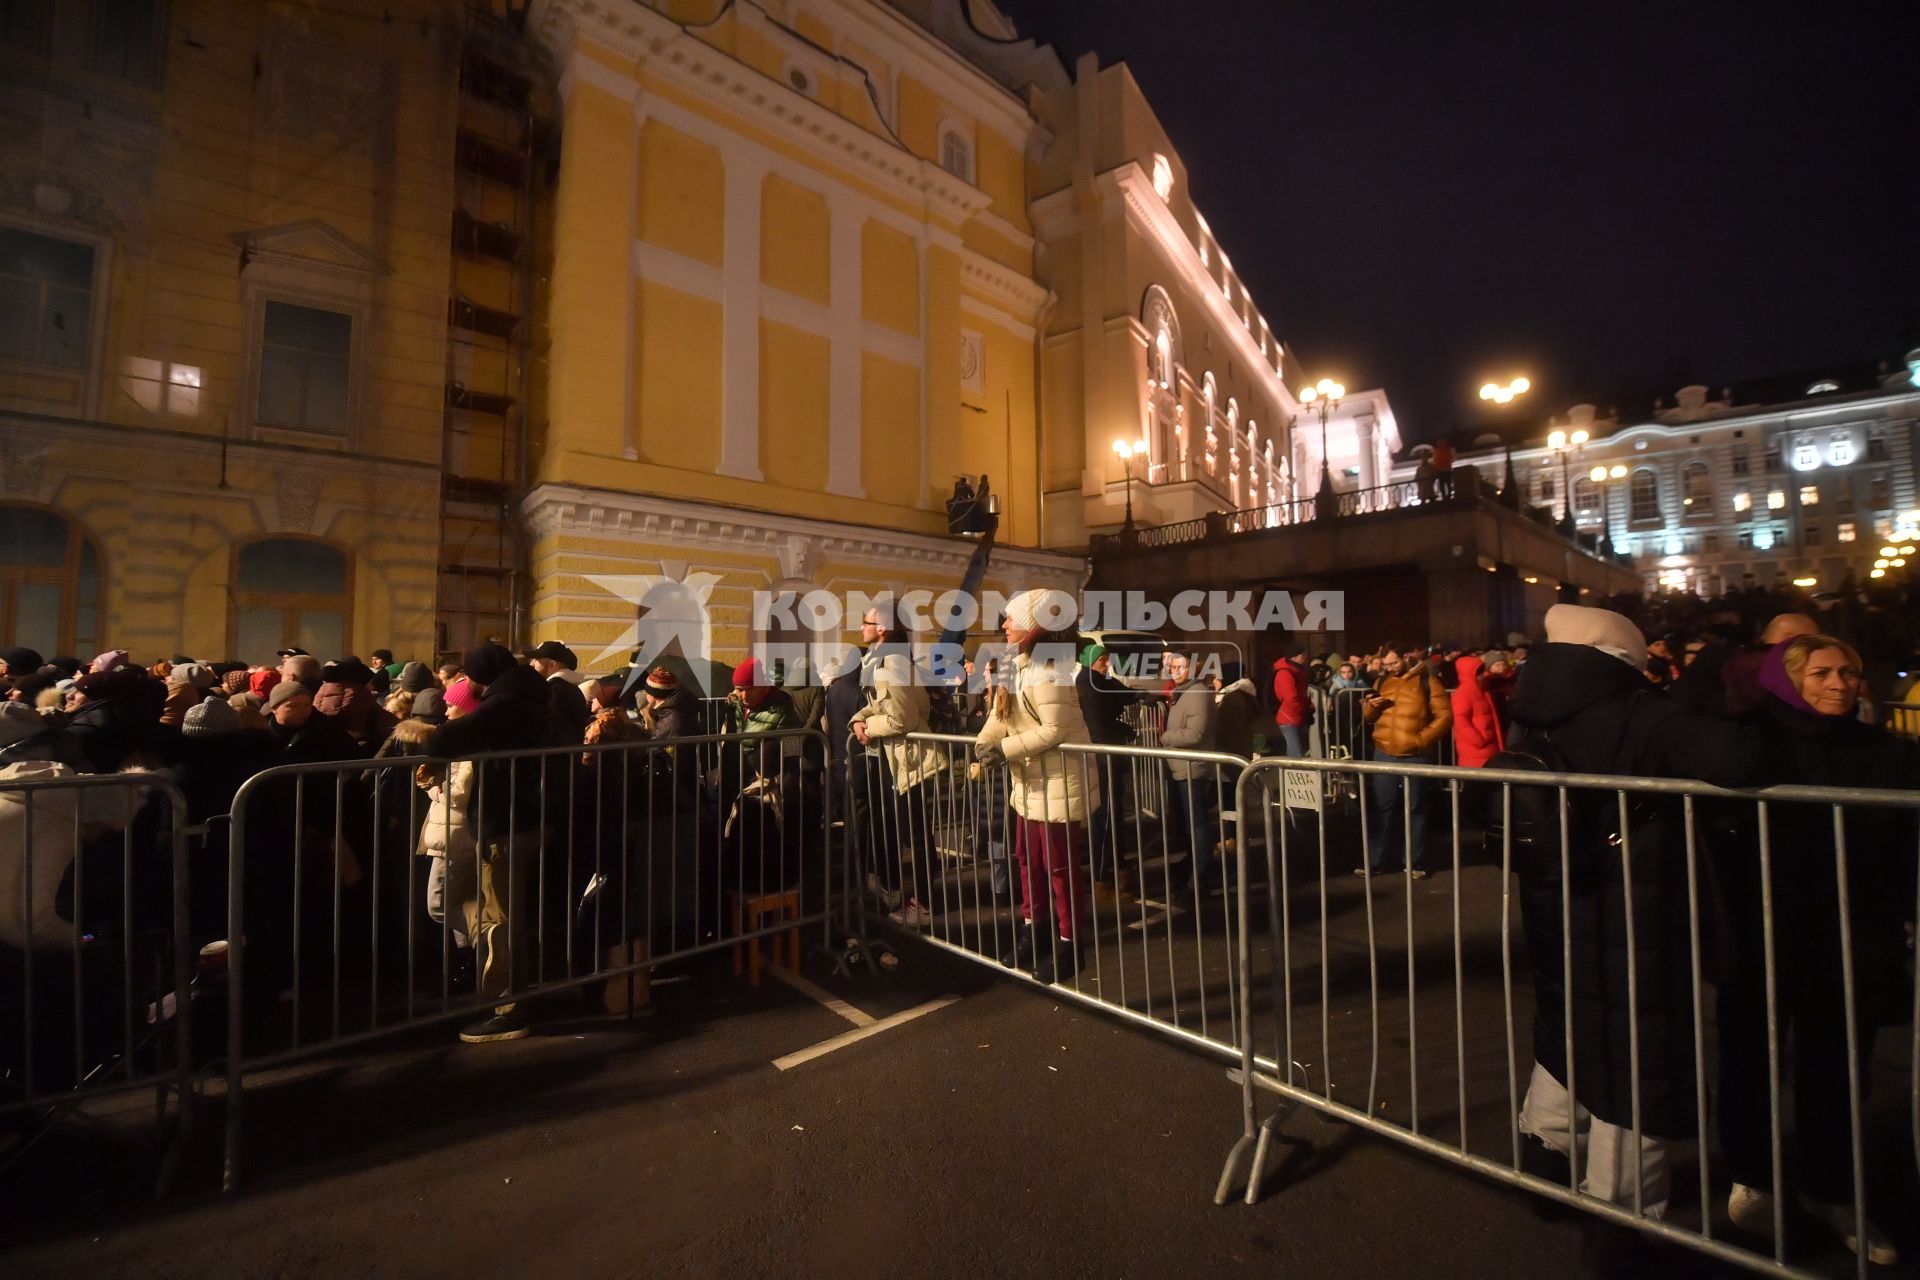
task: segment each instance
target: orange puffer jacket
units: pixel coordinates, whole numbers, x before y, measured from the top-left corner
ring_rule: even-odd
[[[1449,691],[1422,663],[1399,676],[1383,679],[1374,692],[1388,701],[1367,703],[1365,718],[1373,727],[1373,742],[1379,751],[1398,756],[1430,755],[1439,740],[1450,732],[1453,718]]]

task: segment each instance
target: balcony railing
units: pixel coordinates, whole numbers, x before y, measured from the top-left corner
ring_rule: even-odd
[[[1170,547],[1306,524],[1325,518],[1349,518],[1422,508],[1430,510],[1495,502],[1494,496],[1468,475],[1449,490],[1423,481],[1398,481],[1362,489],[1333,492],[1323,513],[1321,499],[1314,496],[1207,514],[1201,517],[1109,535],[1096,535],[1089,541],[1092,555],[1109,555]],[[1602,555],[1595,537],[1584,535],[1573,539],[1585,553],[1631,568],[1632,559],[1617,552]],[[1526,508],[1517,513],[1554,532],[1562,532],[1548,509]]]

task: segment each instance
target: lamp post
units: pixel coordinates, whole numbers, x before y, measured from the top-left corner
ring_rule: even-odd
[[[1626,476],[1627,468],[1619,463],[1610,468],[1603,465],[1594,466],[1588,477],[1595,484],[1598,491],[1602,522],[1599,549],[1603,557],[1610,557],[1613,553],[1610,531],[1610,521],[1607,485],[1608,481],[1618,481]]]
[[[1330,519],[1337,515],[1337,497],[1331,480],[1328,447],[1327,425],[1330,413],[1334,410],[1345,393],[1344,386],[1330,379],[1322,378],[1316,384],[1303,388],[1298,396],[1301,404],[1317,409],[1320,425],[1322,470],[1322,477],[1316,496],[1316,519]]]
[[[1491,382],[1483,384],[1479,390],[1479,399],[1497,405],[1506,405],[1530,390],[1530,380],[1524,376],[1516,376],[1504,385]],[[1519,510],[1519,493],[1513,468],[1510,443],[1505,450],[1505,477],[1499,496],[1501,503],[1512,510]]]
[[[1122,461],[1126,484],[1126,510],[1123,528],[1130,534],[1134,528],[1134,520],[1131,499],[1132,472],[1131,465],[1133,458],[1148,453],[1148,446],[1146,441],[1117,439],[1112,444],[1113,451]]]
[[[1559,523],[1560,531],[1570,539],[1575,535],[1576,529],[1570,485],[1570,464],[1589,437],[1585,430],[1575,430],[1570,435],[1566,431],[1557,429],[1549,434],[1548,447],[1559,458],[1562,468],[1562,486],[1563,516]]]

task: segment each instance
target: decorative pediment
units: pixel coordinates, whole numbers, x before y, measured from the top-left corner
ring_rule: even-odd
[[[319,219],[306,219],[277,226],[232,233],[229,239],[241,248],[246,265],[259,262],[305,269],[324,269],[364,276],[391,274],[392,269],[376,253]]]

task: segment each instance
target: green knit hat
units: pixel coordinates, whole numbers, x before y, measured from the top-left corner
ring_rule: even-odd
[[[1099,660],[1107,655],[1106,649],[1098,643],[1089,643],[1079,652],[1079,664],[1085,668],[1090,668]]]

